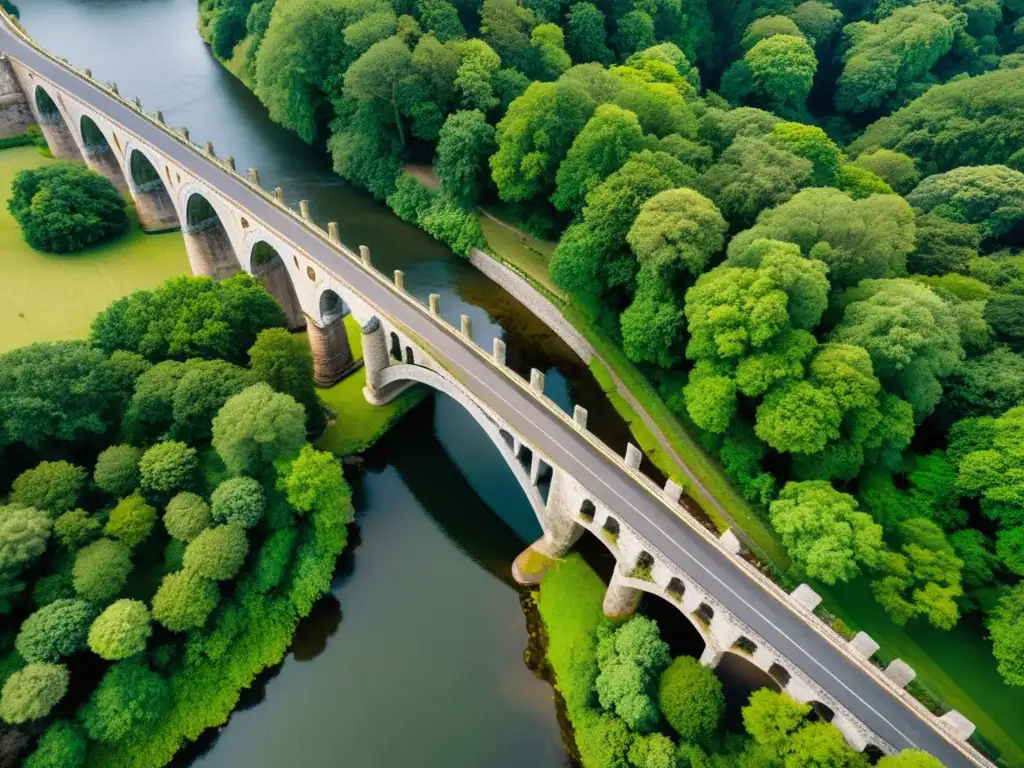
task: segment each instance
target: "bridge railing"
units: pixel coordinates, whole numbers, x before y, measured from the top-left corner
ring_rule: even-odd
[[[812,612],[795,603],[786,592],[742,557],[724,546],[719,538],[713,535],[688,513],[682,503],[671,503],[658,485],[641,472],[626,464],[623,456],[616,453],[587,429],[580,429],[566,412],[546,396],[533,390],[527,381],[506,366],[498,366],[491,355],[438,315],[433,315],[427,306],[406,291],[397,289],[391,279],[361,260],[358,255],[307,217],[287,205],[284,200],[267,191],[247,175],[243,175],[143,108],[140,100],[129,101],[114,86],[97,80],[88,70],[80,69],[42,47],[24,29],[19,22],[0,7],[0,18],[10,30],[45,58],[75,76],[86,81],[147,121],[154,127],[257,194],[315,234],[323,245],[342,254],[376,280],[417,309],[425,320],[436,324],[483,361],[498,370],[511,382],[530,396],[538,399],[567,426],[583,436],[591,446],[635,481],[652,497],[735,564],[787,609],[802,619],[824,639],[915,713],[973,763],[981,768],[996,768],[993,764],[972,748],[904,689],[886,676],[875,666],[858,654],[851,652],[845,641]],[[297,250],[306,251],[268,224],[263,225]],[[306,255],[322,269],[330,273],[330,268],[312,254]],[[347,286],[371,307],[376,305],[350,286]],[[118,124],[125,132],[145,141],[126,126]]]

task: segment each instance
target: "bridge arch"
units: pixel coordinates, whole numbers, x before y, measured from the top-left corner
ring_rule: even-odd
[[[158,170],[162,164],[159,158],[145,146],[131,138],[127,143],[124,152],[124,165],[129,186],[143,231],[152,233],[175,230],[181,228],[181,220],[168,189],[169,179],[166,183]]]
[[[130,193],[130,188],[117,156],[100,127],[93,118],[88,115],[83,114],[80,119],[79,124],[82,152],[85,158],[86,163],[90,169],[102,175],[112,182],[122,194]]]
[[[33,106],[37,121],[51,151],[56,158],[67,160],[84,161],[83,155],[79,148],[62,111],[50,94],[42,85],[37,84],[34,89],[32,97]]]
[[[263,232],[254,232],[246,236],[243,251],[242,268],[262,282],[269,293],[274,296],[284,311],[289,329],[295,330],[306,327],[306,322],[289,269],[278,247]]]
[[[422,365],[398,363],[384,368],[378,375],[376,388],[385,400],[390,392],[403,388],[411,382],[421,383],[452,398],[464,408],[483,429],[506,463],[524,492],[545,534],[549,532],[544,500],[538,488],[532,482],[529,474],[514,454],[513,449],[501,434],[513,434],[506,426],[500,425],[490,417],[459,387],[437,372]]]
[[[186,246],[193,274],[206,276],[219,280],[226,278],[241,270],[241,265],[225,225],[226,218],[214,202],[215,198],[205,188],[191,181],[181,187],[178,198]]]

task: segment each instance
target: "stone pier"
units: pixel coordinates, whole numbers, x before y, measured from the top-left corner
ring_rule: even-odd
[[[177,212],[169,195],[161,179],[157,178],[152,180],[140,183],[136,182],[133,186],[132,195],[142,230],[148,233],[157,233],[176,230],[182,227]]]
[[[643,593],[638,589],[628,585],[620,572],[620,566],[616,565],[610,583],[606,591],[603,603],[603,613],[609,618],[616,621],[628,618],[634,614],[638,606]]]
[[[306,322],[314,369],[314,381],[317,386],[326,387],[335,384],[353,368],[353,358],[343,322],[340,318],[322,328],[311,318],[307,317]]]
[[[110,180],[122,195],[129,194],[130,190],[127,181],[115,156],[108,144],[87,144],[83,147],[86,164],[90,169]]]
[[[219,280],[229,277],[240,270],[230,239],[218,216],[212,216],[196,224],[184,227],[185,243],[193,275],[210,277]]]
[[[254,267],[252,274],[259,279],[267,290],[279,303],[285,315],[289,330],[297,330],[307,326],[307,319],[303,313],[286,265],[280,257],[276,257],[270,262],[260,267]]]

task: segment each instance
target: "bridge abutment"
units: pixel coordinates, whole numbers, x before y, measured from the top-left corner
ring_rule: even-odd
[[[8,138],[21,135],[31,126],[37,123],[28,102],[26,96],[16,78],[10,62],[4,55],[0,60],[0,138]]]
[[[314,382],[317,386],[326,387],[336,383],[352,370],[354,363],[344,324],[340,318],[322,328],[310,318],[306,316],[306,322],[314,369]]]

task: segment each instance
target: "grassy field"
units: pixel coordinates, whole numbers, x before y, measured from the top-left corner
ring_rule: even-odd
[[[114,299],[141,288],[153,288],[170,277],[189,273],[189,266],[181,233],[146,235],[139,229],[134,211],[129,211],[131,227],[127,235],[98,247],[67,255],[41,253],[30,248],[24,240],[19,227],[4,205],[0,211],[0,256],[3,262],[3,279],[0,283],[0,353],[32,342],[85,337],[94,316]],[[0,151],[0,191],[6,200],[13,176],[22,169],[38,167],[52,163],[31,146]]]

